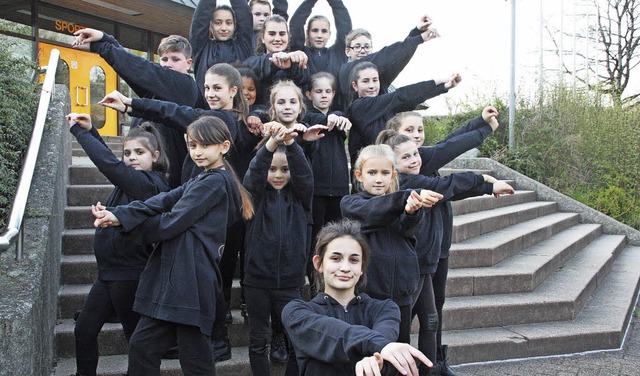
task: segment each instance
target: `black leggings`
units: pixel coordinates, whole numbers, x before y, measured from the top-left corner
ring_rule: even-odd
[[[436,309],[438,316],[438,327],[436,335],[437,347],[442,346],[442,334],[443,312],[443,307],[445,302],[446,284],[448,273],[448,258],[440,258],[436,271],[432,278]]]
[[[249,356],[250,364],[253,375],[267,376],[271,375],[268,354],[268,346],[270,334],[270,326],[269,322],[272,310],[280,321],[283,307],[289,302],[295,299],[300,299],[300,293],[297,288],[279,289],[268,289],[249,286],[245,286],[245,292],[246,296],[250,330],[249,339]],[[294,351],[292,346],[288,346],[289,358],[285,372],[285,376],[298,376],[298,368]]]
[[[417,315],[420,324],[418,345],[418,349],[426,355],[431,361],[435,361],[437,353],[436,342],[436,334],[438,326],[438,314],[437,314],[432,281],[432,274],[426,274],[417,300],[412,311],[412,317]]]
[[[128,281],[106,281],[96,280],[91,289],[77,320],[75,328],[76,361],[78,373],[84,375],[96,375],[99,354],[97,337],[103,325],[115,311],[123,327],[124,334],[128,342],[135,329],[140,316],[132,310],[138,284],[138,280]]]

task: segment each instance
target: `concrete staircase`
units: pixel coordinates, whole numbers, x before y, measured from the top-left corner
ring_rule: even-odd
[[[497,198],[486,196],[454,202],[454,230],[445,308],[444,342],[450,346],[449,359],[451,364],[563,354],[592,350],[616,348],[620,346],[638,291],[640,276],[640,246],[640,233],[585,208],[569,199],[538,184],[529,182],[516,173],[490,162],[480,164],[452,166],[488,172],[501,179],[511,179],[518,190],[515,195]],[[95,259],[92,253],[92,219],[89,206],[99,200],[105,200],[112,188],[104,177],[82,157],[82,151],[74,151],[74,162],[71,168],[63,241],[59,313],[59,323],[56,329],[56,353],[59,360],[54,375],[67,375],[75,373],[73,313],[80,309],[96,274]],[[234,346],[231,360],[219,363],[216,370],[219,375],[250,375],[247,358],[248,328],[240,315],[239,283],[235,281],[232,300],[234,321],[229,327],[230,340]],[[120,375],[126,371],[126,343],[119,324],[105,324],[99,339],[101,356],[98,370],[100,375]],[[163,360],[163,375],[181,375],[178,360]],[[283,368],[277,367],[274,374],[282,374]],[[417,335],[411,339],[417,345]]]

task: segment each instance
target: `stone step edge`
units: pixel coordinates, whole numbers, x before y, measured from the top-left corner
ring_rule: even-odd
[[[627,246],[615,260],[611,271],[593,294],[574,320],[528,324],[476,329],[447,331],[443,331],[443,343],[449,345],[449,363],[455,364],[535,357],[575,353],[587,351],[619,348],[628,327],[635,304],[639,298],[640,284],[640,247]]]

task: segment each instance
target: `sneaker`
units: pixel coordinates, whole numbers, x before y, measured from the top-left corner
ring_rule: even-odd
[[[270,357],[270,361],[274,363],[278,363],[282,364],[287,363],[288,359],[288,351],[286,346],[284,333],[275,333],[272,337],[270,352],[269,357]]]
[[[225,361],[231,359],[231,347],[229,339],[225,338],[226,339],[215,339],[211,341],[212,352],[215,362],[220,362]]]

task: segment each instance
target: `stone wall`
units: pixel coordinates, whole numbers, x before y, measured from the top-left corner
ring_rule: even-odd
[[[57,307],[60,276],[61,234],[64,227],[64,209],[66,202],[66,187],[68,183],[68,170],[71,159],[69,131],[64,116],[69,110],[69,90],[63,85],[56,85],[52,96],[44,132],[25,213],[24,226],[23,260],[15,260],[15,246],[0,255],[0,375],[51,375],[54,350],[54,332],[57,316]]]

